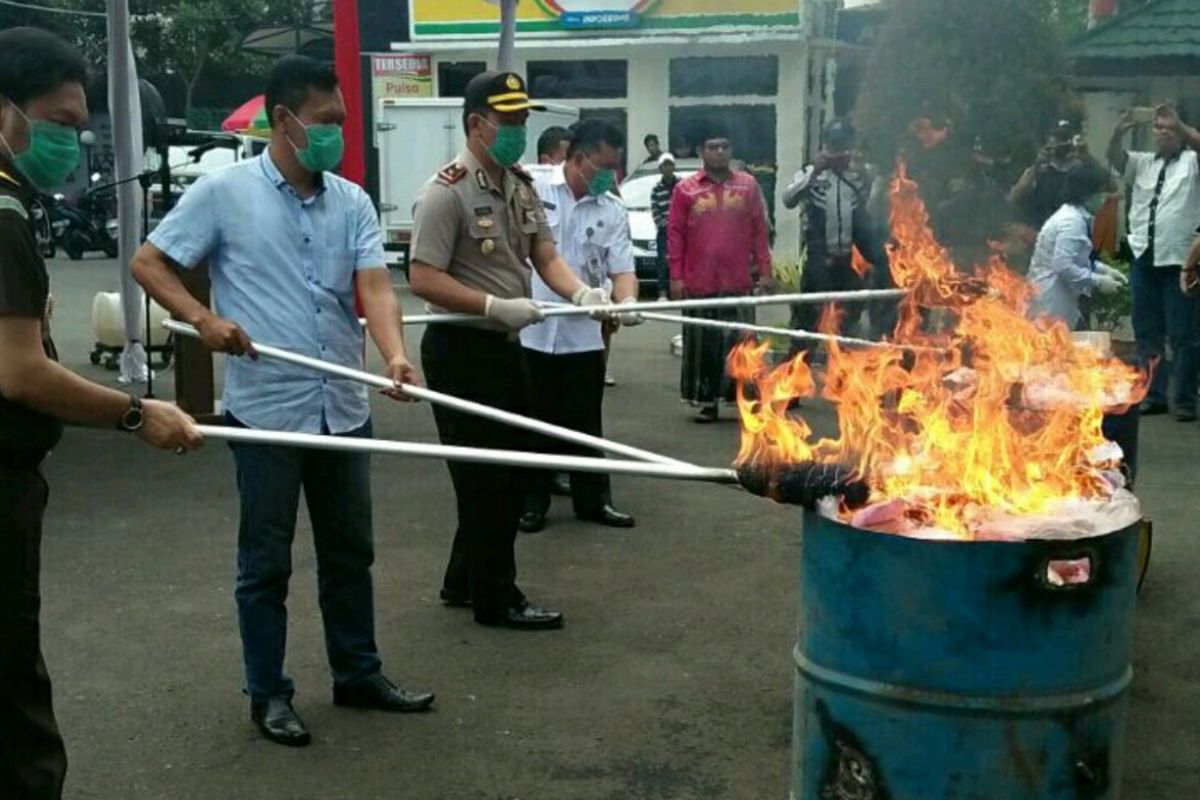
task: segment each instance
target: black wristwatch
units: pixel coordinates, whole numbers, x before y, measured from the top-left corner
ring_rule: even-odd
[[[124,414],[116,426],[118,430],[129,433],[135,433],[141,430],[144,424],[144,416],[143,405],[141,399],[135,396],[130,396],[130,407]]]

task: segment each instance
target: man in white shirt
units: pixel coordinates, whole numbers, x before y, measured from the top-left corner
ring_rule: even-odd
[[[1154,152],[1127,152],[1123,145],[1124,134],[1136,124],[1132,110],[1122,115],[1115,129],[1107,152],[1111,164],[1132,187],[1128,240],[1135,258],[1132,270],[1133,326],[1140,359],[1147,363],[1156,358],[1160,362],[1140,413],[1148,415],[1165,413],[1168,409],[1167,396],[1169,377],[1173,377],[1173,402],[1177,420],[1186,422],[1196,420],[1197,370],[1200,366],[1200,299],[1186,294],[1180,289],[1180,273],[1200,216],[1200,132],[1183,123],[1173,107],[1161,104],[1154,111],[1153,128]],[[1170,337],[1172,360],[1169,370],[1164,361],[1166,339]]]
[[[599,288],[611,284],[614,303],[631,303],[637,299],[637,287],[627,209],[611,192],[621,160],[624,136],[611,122],[591,118],[571,126],[571,142],[565,162],[555,167],[534,170],[535,188],[542,201],[561,256],[586,285]],[[531,404],[538,419],[595,435],[602,435],[601,409],[605,374],[604,345],[600,322],[586,317],[549,317],[543,322],[520,332],[532,393]],[[570,478],[574,509],[578,518],[613,527],[634,527],[634,518],[613,508],[608,475],[573,473]],[[544,529],[550,502],[551,474],[534,474],[520,528],[527,533]],[[598,456],[596,451],[548,439],[543,445],[544,451],[564,454]],[[561,302],[561,298],[535,274],[531,292],[535,301]],[[619,323],[632,326],[641,322],[638,314],[619,314]]]

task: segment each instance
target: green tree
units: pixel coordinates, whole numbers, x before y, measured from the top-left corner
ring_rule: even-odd
[[[949,126],[952,135],[937,149],[963,160],[978,144],[992,157],[1017,166],[1032,158],[1050,125],[1068,106],[1063,49],[1045,15],[1045,0],[897,0],[872,54],[855,114],[865,143],[876,159],[887,159],[901,151],[916,148],[908,133],[911,121],[927,117],[936,127]]]
[[[79,47],[94,69],[101,70],[106,61],[106,21],[104,17],[105,3],[98,0],[38,0],[26,3],[28,7],[0,6],[0,29],[22,26],[38,27],[53,32],[74,43]],[[80,13],[62,13],[58,12],[84,12]]]
[[[309,5],[303,0],[276,0],[272,3],[261,0],[157,0],[152,5],[153,13],[136,16],[133,35],[144,67],[150,72],[177,73],[185,84],[185,111],[190,118],[196,87],[203,75],[216,65],[227,74],[251,69],[258,58],[241,50],[240,44],[247,32],[264,26],[301,24],[305,20]]]

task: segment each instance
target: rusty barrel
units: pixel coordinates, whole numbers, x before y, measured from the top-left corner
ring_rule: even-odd
[[[808,512],[802,542],[793,742],[793,800],[1113,800],[1120,795],[1126,698],[1131,678],[1131,639],[1137,577],[1138,526],[1078,541],[978,542],[927,541],[863,531]],[[1087,566],[1088,577],[1062,586],[1050,577],[1065,563]]]

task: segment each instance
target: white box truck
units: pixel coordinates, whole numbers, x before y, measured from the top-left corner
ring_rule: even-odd
[[[380,214],[386,250],[391,261],[406,267],[412,228],[413,204],[422,186],[464,148],[464,136],[461,119],[463,102],[461,98],[425,98],[419,99],[384,99],[380,101],[375,123],[375,144],[379,152]],[[547,112],[531,112],[528,124],[529,146],[524,160],[536,164],[536,140],[548,127],[568,126],[579,119],[579,110],[568,106],[547,104]]]

